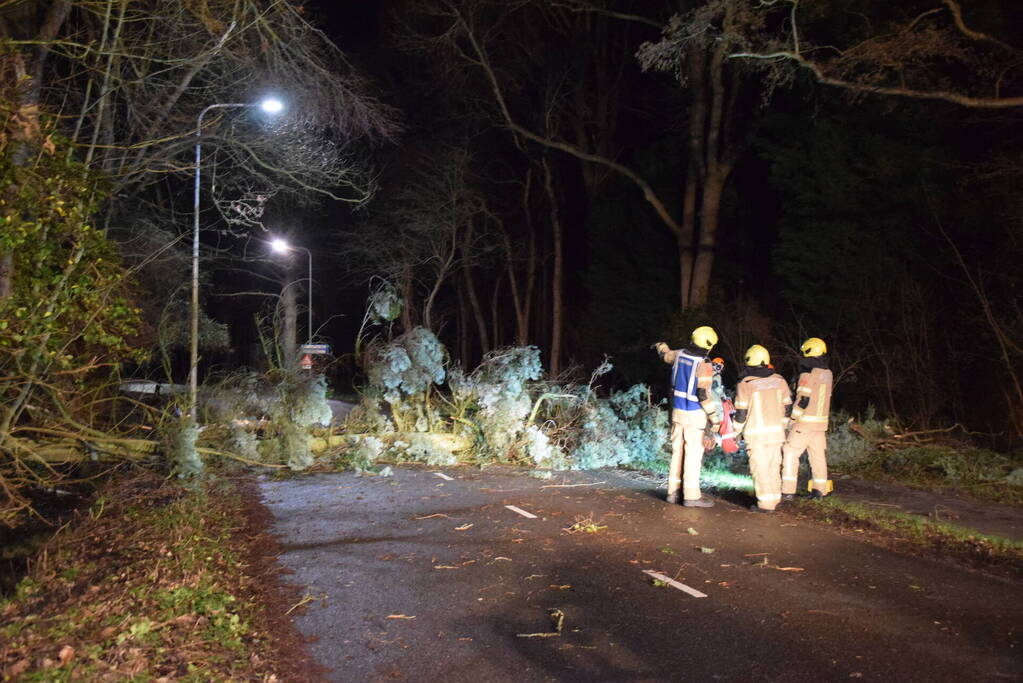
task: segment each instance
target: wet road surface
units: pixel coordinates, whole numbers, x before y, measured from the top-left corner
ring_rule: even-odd
[[[934,560],[894,553],[784,514],[762,515],[723,500],[709,510],[666,505],[649,484],[617,472],[575,472],[544,481],[512,468],[487,469],[399,467],[392,477],[362,477],[346,472],[260,483],[284,550],[279,560],[308,601],[292,614],[300,631],[314,639],[309,650],[335,681],[703,681],[1023,681],[1023,585]]]

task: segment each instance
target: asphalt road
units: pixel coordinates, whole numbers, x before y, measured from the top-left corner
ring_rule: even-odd
[[[704,510],[669,506],[647,484],[616,472],[568,473],[545,481],[511,468],[439,470],[402,467],[391,477],[361,477],[348,473],[260,482],[284,549],[280,559],[308,601],[293,613],[299,630],[314,639],[310,650],[336,681],[707,681],[1023,681],[1023,586],[931,559],[897,554],[784,514],[766,515],[747,512],[745,498]],[[647,572],[658,572],[679,585],[656,581]]]

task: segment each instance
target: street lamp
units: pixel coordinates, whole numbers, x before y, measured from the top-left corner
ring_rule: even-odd
[[[190,356],[189,391],[190,404],[189,413],[193,420],[197,419],[198,355],[199,321],[199,251],[200,239],[199,216],[202,122],[205,115],[213,109],[242,108],[259,108],[270,115],[283,111],[283,104],[280,100],[269,98],[257,103],[220,103],[207,106],[198,116],[196,130],[195,172],[194,187],[194,216],[192,256]]]
[[[277,238],[269,242],[274,252],[281,254],[285,254],[291,251],[298,250],[305,251],[308,258],[308,295],[307,344],[311,344],[313,328],[312,327],[312,260],[310,250],[303,247],[289,245],[285,240]]]

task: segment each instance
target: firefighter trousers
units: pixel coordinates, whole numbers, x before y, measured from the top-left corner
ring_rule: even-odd
[[[813,489],[819,491],[823,494],[827,494],[827,484],[828,476],[826,458],[826,431],[810,431],[797,425],[790,430],[783,450],[782,473],[782,494],[796,494],[798,471],[800,459],[805,450],[808,454]]]
[[[747,449],[749,460],[749,468],[753,479],[758,507],[765,510],[774,510],[781,499],[781,474],[782,444],[758,444],[752,445],[747,442]]]
[[[676,496],[681,482],[684,500],[693,500],[701,498],[700,475],[704,453],[703,436],[707,421],[706,413],[701,410],[688,411],[672,410],[671,438],[672,457],[669,469],[667,496],[669,500]]]

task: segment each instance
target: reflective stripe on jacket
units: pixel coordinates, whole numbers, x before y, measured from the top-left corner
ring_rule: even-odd
[[[738,383],[735,407],[739,410],[747,411],[745,422],[736,424],[736,431],[741,434],[749,445],[766,445],[779,444],[785,441],[785,424],[787,420],[784,407],[792,403],[789,387],[783,378],[775,373],[766,377],[746,376]]]
[[[809,371],[799,374],[795,403],[791,415],[793,422],[804,430],[813,431],[827,431],[833,380],[832,372],[826,368],[814,368]]]
[[[699,357],[687,354],[680,350],[676,354],[672,371],[672,386],[673,390],[672,407],[678,410],[689,411],[702,410],[697,394],[699,370],[704,359]]]

